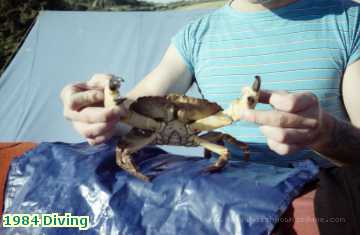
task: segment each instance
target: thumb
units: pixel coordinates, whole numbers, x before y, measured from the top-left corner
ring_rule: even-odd
[[[96,74],[92,76],[90,80],[86,82],[86,86],[87,85],[90,87],[99,89],[103,89],[108,86],[109,82],[114,76],[110,74]]]

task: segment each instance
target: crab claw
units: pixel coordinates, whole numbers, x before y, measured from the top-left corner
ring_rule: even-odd
[[[114,99],[114,100],[116,104],[116,105],[120,105],[124,103],[124,101],[128,100],[127,99],[123,97],[118,97]]]
[[[124,79],[122,77],[112,76],[109,82],[109,89],[113,91],[114,91],[120,88],[121,82],[124,82]]]
[[[257,75],[255,76],[255,80],[252,86],[252,89],[257,92],[260,90],[261,82],[261,77]]]

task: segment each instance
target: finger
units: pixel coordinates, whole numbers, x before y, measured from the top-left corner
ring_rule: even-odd
[[[95,88],[99,88],[103,89],[108,86],[110,79],[116,76],[109,74],[96,74],[92,76],[92,77],[86,84],[91,87]]]
[[[73,87],[78,91],[84,91],[92,89],[92,88],[87,85],[86,83],[82,82],[83,83],[79,83],[73,84]]]
[[[100,136],[95,137],[97,138],[91,139],[87,139],[88,143],[91,145],[95,145],[103,143],[109,139],[113,136],[114,131],[111,131],[107,132]]]
[[[302,129],[284,128],[268,126],[261,126],[260,129],[263,134],[269,139],[271,139],[279,143],[289,144],[306,145],[307,145],[313,142],[316,137],[316,133],[314,130],[310,129]]]
[[[81,91],[87,90],[88,86],[84,83],[78,83],[76,84],[72,84],[65,86],[62,90],[60,94],[61,99],[64,101],[69,97],[71,97],[73,94],[78,92]]]
[[[70,109],[75,110],[79,110],[85,107],[102,102],[103,102],[104,98],[104,95],[102,91],[96,90],[86,90],[88,91],[79,92],[72,94],[69,98],[67,102],[67,105]]]
[[[294,144],[290,145],[289,144],[279,143],[273,140],[269,139],[268,139],[267,143],[270,149],[271,149],[275,152],[281,155],[284,155],[293,153],[302,149],[303,147]]]
[[[270,100],[270,97],[273,96],[271,95],[275,93],[282,94],[288,94],[288,92],[287,91],[279,90],[275,91],[269,90],[260,90],[259,98],[259,102],[265,104],[269,104]]]
[[[93,139],[115,128],[117,121],[115,120],[107,123],[96,123],[92,124],[79,122],[73,122],[73,125],[76,130],[84,137],[86,138]]]
[[[318,104],[318,102],[317,97],[313,94],[308,92],[304,93],[281,93],[275,92],[270,95],[269,102],[275,109],[282,111],[296,113]]]
[[[79,112],[67,109],[65,110],[64,115],[68,120],[81,122],[88,123],[93,123],[110,122],[114,120],[118,120],[122,117],[126,117],[127,113],[126,109],[117,106],[115,107],[110,108],[96,107],[88,107],[83,109]]]
[[[243,120],[255,123],[261,125],[288,128],[295,128],[300,129],[317,128],[320,122],[315,118],[307,118],[297,114],[289,113],[276,110],[244,110],[242,116]]]

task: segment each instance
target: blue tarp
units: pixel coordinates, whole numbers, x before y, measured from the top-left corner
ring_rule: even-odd
[[[85,143],[78,144],[54,143],[42,143],[38,147],[12,162],[6,190],[5,213],[69,213],[80,216],[89,216],[89,229],[84,231],[73,228],[12,228],[4,229],[0,232],[7,234],[125,234],[133,235],[138,234],[207,234],[269,234],[281,215],[305,183],[311,181],[317,173],[317,167],[309,160],[297,163],[292,167],[280,167],[239,160],[233,161],[220,173],[210,174],[203,171],[213,160],[196,157],[187,157],[169,154],[158,148],[152,147],[144,148],[136,154],[135,159],[143,173],[156,176],[151,183],[140,181],[117,167],[115,163],[115,143],[112,139],[109,143],[97,146],[90,146]]]

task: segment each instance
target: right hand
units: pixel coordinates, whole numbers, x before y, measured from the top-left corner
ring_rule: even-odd
[[[104,74],[96,74],[88,81],[80,83],[68,85],[64,87],[61,93],[61,97],[64,107],[64,117],[73,123],[73,125],[77,132],[84,137],[85,137],[89,144],[93,145],[103,143],[114,135],[116,125],[121,117],[126,115],[127,111],[121,107],[105,108],[103,104],[104,100],[104,90],[112,76]]]

